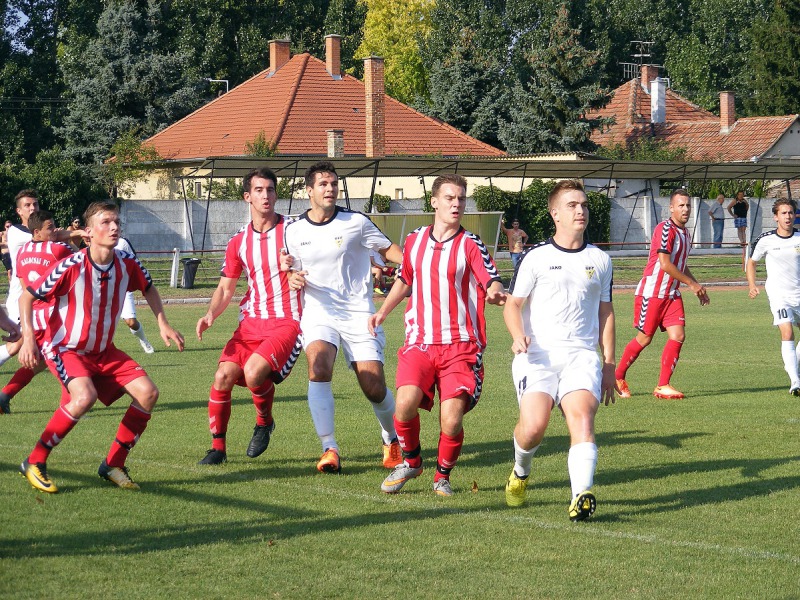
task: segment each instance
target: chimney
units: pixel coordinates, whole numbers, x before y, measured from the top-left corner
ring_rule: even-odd
[[[366,106],[365,157],[385,157],[385,109],[384,86],[384,58],[371,56],[364,60],[364,70],[365,96]]]
[[[651,123],[666,123],[666,83],[664,79],[657,77],[651,82]]]
[[[290,40],[286,39],[281,40],[270,40],[269,43],[270,59],[269,76],[273,75],[284,65],[290,60]]]
[[[643,64],[640,68],[640,85],[645,91],[649,92],[651,88],[650,83],[654,79],[658,76],[658,67],[654,65],[649,65]]]
[[[326,50],[326,69],[335,81],[341,79],[341,62],[340,58],[341,50],[341,35],[332,34],[325,36]]]
[[[731,91],[722,91],[720,94],[720,133],[726,134],[730,132],[736,122],[735,107],[735,94]]]
[[[344,131],[332,129],[327,131],[327,142],[328,146],[327,155],[330,158],[340,158],[344,157]]]

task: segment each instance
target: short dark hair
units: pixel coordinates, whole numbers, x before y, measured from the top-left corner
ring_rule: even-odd
[[[686,188],[680,187],[682,188],[677,188],[673,190],[670,196],[670,204],[674,198],[678,196],[683,196],[689,198],[691,197],[688,190]]]
[[[38,201],[38,192],[34,189],[24,189],[16,194],[15,199],[15,206],[19,209],[19,201],[23,198],[27,197],[35,199]]]
[[[552,209],[557,199],[562,193],[570,191],[578,191],[585,194],[585,190],[581,181],[573,179],[566,179],[564,180],[558,181],[548,195],[548,210]]]
[[[73,216],[70,222],[71,223],[75,223],[73,222],[78,221],[80,224],[80,217],[76,215],[77,216]]]
[[[107,201],[97,201],[90,204],[85,211],[83,217],[84,222],[88,225],[90,221],[96,214],[107,211],[119,213],[119,208],[117,204],[111,201],[105,200]]]
[[[307,187],[313,187],[317,173],[331,173],[339,177],[332,162],[326,161],[320,161],[308,167],[304,173],[305,185]]]
[[[777,216],[779,206],[784,205],[792,206],[793,212],[797,213],[797,204],[794,199],[780,198],[774,202],[772,209],[773,214]]]
[[[49,220],[54,221],[53,215],[48,211],[42,210],[33,212],[28,219],[28,228],[31,232],[42,229],[45,222]]]
[[[251,191],[251,182],[253,178],[259,178],[268,179],[272,181],[277,190],[278,182],[275,173],[270,169],[266,167],[260,167],[252,170],[245,176],[242,183],[243,193],[247,193]]]
[[[458,174],[444,174],[437,177],[434,181],[431,190],[431,197],[438,197],[438,194],[441,187],[446,184],[453,184],[462,188],[466,194],[467,186],[467,180],[462,176]]]

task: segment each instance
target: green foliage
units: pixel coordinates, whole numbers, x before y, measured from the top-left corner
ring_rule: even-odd
[[[752,114],[769,115],[800,114],[800,73],[797,68],[800,63],[800,2],[796,0],[774,0],[772,13],[768,19],[758,19],[751,29],[752,47],[748,62],[749,85],[752,92],[744,103]]]
[[[378,213],[390,213],[391,198],[388,195],[378,194],[377,193],[373,195],[373,200],[372,205]],[[364,205],[363,209],[365,213],[371,212],[369,199],[367,200]]]
[[[428,96],[427,81],[423,62],[420,51],[420,40],[426,37],[430,29],[430,12],[434,4],[433,0],[361,0],[366,6],[363,39],[355,55],[361,58],[374,55],[385,58],[385,77],[386,93],[404,103],[411,103],[418,100],[426,100]]]
[[[517,80],[511,89],[509,116],[499,120],[499,138],[509,152],[516,154],[565,151],[592,151],[597,147],[590,139],[591,133],[607,123],[607,119],[590,119],[586,117],[587,111],[601,107],[609,100],[609,92],[600,85],[599,52],[586,49],[580,43],[581,31],[570,26],[570,16],[567,4],[562,4],[558,9],[547,41],[528,50],[525,57],[530,74]]]
[[[686,160],[687,150],[683,147],[671,145],[664,141],[651,138],[641,138],[629,144],[612,144],[598,148],[596,155],[613,160],[626,160],[648,162],[681,162]]]
[[[431,203],[431,199],[432,195],[430,191],[425,191],[423,198],[423,212],[428,213],[433,213],[434,211]]]
[[[133,192],[137,183],[144,181],[157,169],[162,159],[156,150],[151,146],[143,144],[138,128],[132,128],[119,136],[110,149],[109,158],[105,163],[95,169],[99,179],[105,187],[110,197],[129,197]]]
[[[253,140],[245,143],[245,151],[248,156],[259,158],[265,158],[277,155],[277,144],[271,140],[267,140],[264,130],[260,130]]]
[[[556,181],[533,180],[522,192],[512,192],[486,186],[477,186],[472,194],[479,211],[502,211],[507,225],[514,219],[519,219],[521,227],[529,236],[528,244],[548,239],[555,231],[555,227],[547,207],[547,198]],[[602,243],[610,241],[610,225],[611,201],[603,194],[591,191],[587,195],[590,217],[585,239],[593,243]],[[508,242],[501,231],[501,244]]]
[[[363,61],[356,58],[357,51],[363,40],[367,7],[366,3],[360,0],[331,0],[325,18],[323,30],[325,34],[337,34],[341,36],[340,56],[342,71],[347,73],[359,79],[363,77]]]

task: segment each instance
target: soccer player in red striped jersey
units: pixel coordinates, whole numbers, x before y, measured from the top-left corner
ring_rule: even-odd
[[[256,426],[246,454],[254,459],[267,449],[275,425],[272,413],[275,385],[287,377],[301,351],[300,334],[301,299],[299,290],[289,290],[287,273],[280,270],[281,251],[284,246],[285,217],[275,212],[277,178],[270,169],[260,168],[250,172],[243,180],[244,200],[250,207],[251,222],[229,240],[219,283],[212,298],[207,312],[197,323],[196,332],[199,339],[228,306],[235,292],[236,284],[242,273],[246,273],[248,288],[240,304],[239,326],[223,350],[211,389],[208,408],[212,447],[199,464],[213,465],[227,462],[226,435],[231,412],[231,396],[234,385],[244,385],[250,390],[256,410]]]
[[[72,255],[72,248],[68,244],[51,241],[54,236],[55,226],[52,214],[46,211],[37,211],[28,216],[27,225],[32,234],[32,239],[24,244],[19,250],[13,272],[18,277],[23,288],[38,281],[45,272],[55,263]],[[44,362],[39,362],[34,370],[23,367],[17,370],[9,382],[0,392],[0,414],[10,413],[10,400],[29,383],[35,375],[45,369]],[[44,340],[43,336],[52,310],[52,304],[37,300],[34,304],[33,311],[34,327],[38,345]],[[21,345],[21,339],[18,345],[11,345],[11,355],[16,355]]]
[[[706,290],[693,276],[687,264],[687,259],[691,245],[691,237],[686,227],[691,214],[691,201],[687,190],[680,188],[671,193],[669,206],[670,218],[658,224],[653,232],[648,262],[635,293],[634,318],[633,324],[638,333],[626,346],[615,373],[617,387],[622,398],[630,397],[630,390],[626,378],[627,371],[645,347],[649,346],[658,328],[667,332],[668,338],[662,354],[659,381],[653,393],[655,397],[667,399],[681,399],[685,395],[670,385],[670,379],[676,367],[685,337],[685,314],[679,286],[682,282],[699,298],[701,305],[707,305],[709,300]]]
[[[63,385],[61,402],[30,455],[21,464],[20,471],[35,489],[53,494],[59,490],[47,475],[46,462],[53,448],[63,440],[82,416],[88,412],[98,399],[107,407],[126,393],[132,397],[132,402],[123,417],[109,451],[98,470],[98,475],[124,489],[140,489],[131,478],[125,465],[126,458],[145,430],[159,395],[158,389],[142,367],[113,345],[113,337],[127,291],[141,291],[156,316],[161,336],[168,347],[173,341],[182,352],[185,340],[167,321],[160,297],[147,271],[135,257],[115,250],[120,228],[118,207],[113,202],[94,202],[87,209],[84,218],[90,243],[88,248],[58,262],[35,284],[24,291],[20,300],[21,325],[24,339],[19,355],[21,365],[33,370],[40,356],[35,339],[33,304],[35,299],[54,303],[41,351],[48,367]]]
[[[467,181],[460,175],[441,175],[433,182],[431,204],[434,209],[434,223],[410,233],[404,244],[403,259],[398,277],[381,308],[369,318],[369,331],[375,331],[397,305],[410,294],[405,314],[406,332],[405,345],[398,351],[397,394],[394,421],[404,460],[385,479],[380,489],[387,493],[398,493],[407,481],[422,474],[419,409],[432,410],[436,386],[440,393],[440,432],[436,472],[432,489],[440,496],[452,496],[450,476],[463,446],[463,418],[479,401],[483,382],[482,354],[486,344],[484,309],[485,302],[502,306],[506,298],[500,278],[491,256],[479,238],[461,226],[466,200]]]

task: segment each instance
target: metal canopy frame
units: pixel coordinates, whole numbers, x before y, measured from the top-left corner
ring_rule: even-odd
[[[213,157],[188,161],[166,161],[161,165],[187,169],[178,179],[209,177],[214,179],[241,178],[254,168],[263,166],[272,169],[278,177],[292,178],[319,160],[329,160],[335,164],[340,178],[357,177],[369,178],[386,177],[434,177],[444,173],[455,172],[464,176],[489,179],[494,178],[585,179],[589,178],[610,179],[710,180],[731,179],[789,180],[800,178],[800,159],[763,159],[756,161],[721,163],[699,162],[649,162],[610,160],[583,157],[577,160],[556,160],[506,157],[490,158],[415,158],[411,157],[359,158],[349,157],[332,159],[321,156],[302,155],[263,158],[241,157]]]

